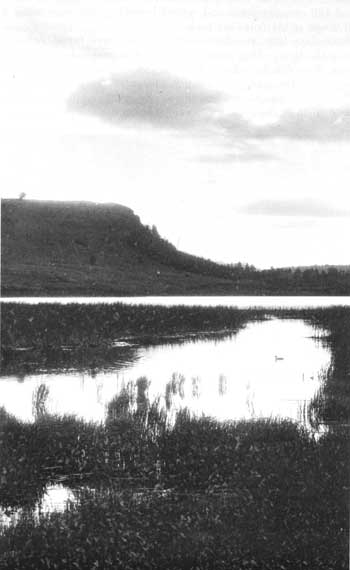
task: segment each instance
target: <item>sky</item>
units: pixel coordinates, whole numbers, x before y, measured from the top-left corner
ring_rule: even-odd
[[[257,267],[324,264],[349,264],[350,222],[350,6],[348,0],[216,0],[2,0],[0,10],[0,47],[3,58],[0,79],[0,190],[2,198],[17,197],[24,191],[27,199],[78,200],[118,203],[131,207],[144,224],[156,225],[160,234],[182,250],[221,262],[253,264]]]

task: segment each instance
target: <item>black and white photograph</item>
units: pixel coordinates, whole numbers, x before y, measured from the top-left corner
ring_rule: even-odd
[[[349,569],[350,411],[350,3],[341,0],[2,0],[0,11],[1,72],[0,76],[1,320],[0,417],[0,569],[9,570],[341,570]]]

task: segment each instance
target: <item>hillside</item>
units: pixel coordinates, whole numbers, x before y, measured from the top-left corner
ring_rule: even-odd
[[[222,293],[232,293],[233,287],[228,268],[178,251],[170,244],[160,238],[156,231],[144,226],[131,209],[119,205],[70,202],[47,202],[24,200],[1,200],[1,210],[2,296],[27,295],[126,295],[207,293],[211,291]]]
[[[161,295],[232,295],[237,294],[350,295],[350,273],[335,269],[322,270],[318,268],[257,270],[252,267],[241,265],[223,265],[182,252],[160,237],[156,229],[144,226],[132,210],[124,206],[113,204],[96,204],[88,202],[60,202],[9,199],[1,201],[1,296],[96,296]]]

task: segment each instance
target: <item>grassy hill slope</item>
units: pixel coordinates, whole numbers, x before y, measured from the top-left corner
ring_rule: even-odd
[[[350,272],[338,267],[283,268],[257,271],[254,267],[238,265],[223,265],[179,251],[171,244],[159,236],[157,231],[141,224],[140,220],[131,209],[115,204],[97,204],[86,202],[53,202],[8,199],[1,202],[1,292],[3,296],[85,296],[172,295],[232,295],[236,294],[257,295],[350,295]]]
[[[2,200],[1,207],[2,295],[133,295],[156,294],[233,293],[234,289],[230,268],[177,251],[175,247],[160,238],[157,232],[143,225],[131,209],[119,205],[70,202],[45,202],[25,200]]]

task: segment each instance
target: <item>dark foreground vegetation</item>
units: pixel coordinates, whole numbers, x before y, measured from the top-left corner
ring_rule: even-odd
[[[114,204],[104,204],[18,200],[1,200],[1,296],[65,296],[188,295],[350,295],[350,267],[319,267],[261,270],[240,263],[228,265],[221,264],[179,251],[171,244],[160,237],[155,227],[150,228],[141,224],[140,219],[128,208]]]
[[[21,423],[1,412],[1,450],[2,456],[1,501],[7,512],[16,507],[22,507],[17,523],[3,529],[0,538],[0,567],[6,569],[63,569],[71,568],[170,569],[282,569],[292,570],[296,568],[336,570],[348,568],[348,431],[340,428],[317,439],[295,424],[285,421],[259,421],[222,424],[210,419],[194,419],[184,412],[178,416],[174,426],[169,426],[164,413],[141,398],[133,412],[129,396],[125,393],[112,402],[105,425],[87,424],[73,418],[50,417],[42,413],[33,424]],[[63,513],[33,514],[33,507],[43,494],[45,485],[57,481],[74,490],[75,500]]]
[[[342,570],[348,568],[349,492],[350,356],[350,309],[341,307],[300,310],[243,310],[220,308],[205,309],[186,307],[135,307],[123,305],[33,305],[4,303],[2,307],[3,374],[9,371],[25,371],[30,353],[37,368],[54,362],[45,360],[50,353],[59,355],[61,366],[71,365],[72,356],[65,360],[64,354],[83,355],[89,365],[102,366],[103,357],[118,358],[114,341],[132,337],[141,342],[159,342],[164,336],[218,331],[233,332],[250,320],[273,317],[304,319],[315,326],[315,337],[331,346],[332,364],[311,407],[315,428],[325,423],[324,432],[314,434],[289,421],[262,420],[250,422],[220,423],[208,418],[194,418],[185,412],[179,413],[173,425],[156,402],[148,402],[148,379],[141,378],[110,401],[104,424],[88,423],[73,417],[49,416],[46,411],[47,390],[43,384],[37,391],[33,406],[35,420],[32,424],[19,421],[2,410],[0,414],[0,504],[7,514],[17,513],[17,520],[0,531],[0,568],[15,570],[52,570],[109,568],[125,570],[158,569],[181,570],[295,570]],[[64,512],[38,513],[35,508],[42,501],[47,485],[62,484],[74,492],[75,499]],[[327,332],[326,336],[319,336],[319,326]]]

